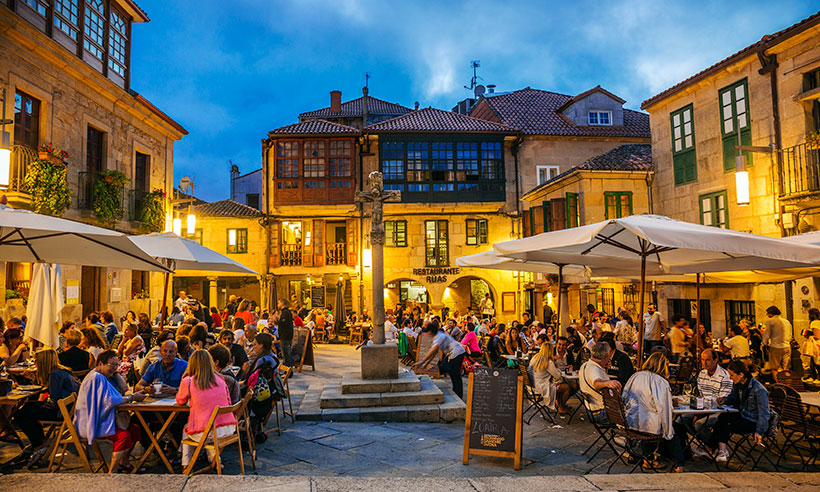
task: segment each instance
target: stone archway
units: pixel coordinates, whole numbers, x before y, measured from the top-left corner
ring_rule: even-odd
[[[483,298],[485,293],[489,293],[495,307],[497,313],[500,312],[500,299],[495,289],[490,282],[480,277],[473,275],[464,275],[451,282],[444,290],[441,297],[441,305],[449,307],[451,313],[457,312],[464,314],[469,307],[473,312],[477,312],[480,300]]]

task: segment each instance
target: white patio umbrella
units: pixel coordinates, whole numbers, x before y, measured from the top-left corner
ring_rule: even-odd
[[[643,315],[647,268],[666,274],[717,272],[737,270],[796,268],[805,268],[820,264],[820,247],[791,241],[678,221],[667,217],[646,214],[632,216],[495,244],[494,249],[498,255],[525,260],[605,267],[609,264],[630,269],[636,258],[640,260],[641,281],[639,354],[642,355],[644,326]]]
[[[205,271],[223,272],[234,274],[259,275],[255,271],[209,248],[203,246],[195,241],[181,237],[171,232],[166,233],[153,233],[145,235],[131,236],[130,239],[140,250],[153,257],[164,260],[172,270]],[[161,325],[164,324],[170,274],[166,272],[161,315],[162,313]]]
[[[127,235],[119,232],[65,219],[39,214],[26,210],[0,205],[0,259],[11,262],[42,262],[156,271],[167,271],[167,268],[146,254],[130,241]]]
[[[27,305],[26,314],[27,318],[26,329],[26,337],[37,340],[47,347],[58,348],[58,335],[60,320],[60,313],[65,305],[62,290],[62,275],[60,265],[49,263],[35,263],[33,267],[30,294]]]

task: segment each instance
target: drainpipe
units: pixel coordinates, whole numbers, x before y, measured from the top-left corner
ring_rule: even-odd
[[[781,122],[779,112],[779,103],[777,73],[778,63],[776,59],[776,54],[766,54],[764,46],[757,50],[757,55],[762,67],[758,72],[761,75],[769,74],[770,78],[774,139],[775,148],[774,153],[778,176],[782,171],[782,139]],[[780,211],[781,220],[777,221],[781,231],[781,237],[785,237],[785,229],[783,225],[782,215],[783,209],[781,206]],[[791,289],[787,287],[787,297],[791,293]],[[792,309],[791,303],[788,303],[787,311]],[[779,200],[775,192],[775,203]]]
[[[265,247],[266,259],[265,257],[266,268],[265,277],[267,281],[266,289],[268,293],[267,307],[269,311],[273,311],[273,298],[276,298],[276,294],[275,289],[272,293],[270,283],[273,283],[273,278],[270,261],[271,255],[270,209],[270,182],[271,176],[269,172],[269,150],[272,143],[270,139],[266,139],[262,141],[262,151],[263,173],[264,185],[263,218],[265,229]]]
[[[654,180],[654,172],[648,172],[645,179],[647,187],[648,203],[648,210],[649,214],[654,214],[654,204],[652,187]]]

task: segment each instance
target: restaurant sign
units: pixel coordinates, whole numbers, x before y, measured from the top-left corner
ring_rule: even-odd
[[[444,283],[448,281],[447,275],[460,275],[460,268],[456,267],[450,268],[413,268],[413,274],[419,276],[424,276],[427,283]]]

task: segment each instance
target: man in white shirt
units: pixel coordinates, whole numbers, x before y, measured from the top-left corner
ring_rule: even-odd
[[[729,352],[731,358],[746,358],[750,356],[749,340],[743,336],[743,330],[740,326],[736,325],[731,328],[733,336],[727,340],[721,342],[721,347],[725,352]]]
[[[480,302],[479,306],[481,315],[484,317],[489,316],[493,316],[495,313],[492,300],[490,298],[490,294],[486,293],[484,298]]]
[[[711,398],[713,402],[722,403],[732,391],[733,383],[727,370],[719,365],[717,355],[713,349],[707,348],[701,354],[701,361],[703,368],[698,375],[697,380],[698,392],[705,398]],[[683,424],[685,429],[695,429],[702,441],[706,440],[708,431],[713,428],[717,421],[719,414],[712,414],[705,417],[696,419],[694,415],[689,414],[679,417],[679,421]],[[693,452],[699,455],[709,455],[706,451],[694,447]],[[687,442],[687,436],[681,436],[682,442]]]
[[[180,312],[184,312],[184,308],[187,304],[188,297],[186,291],[182,290],[179,293],[179,297],[175,300],[174,305],[178,308]]]
[[[644,354],[650,354],[654,347],[662,344],[662,338],[666,329],[665,321],[662,316],[657,310],[656,304],[648,304],[648,313],[644,313]]]
[[[611,388],[621,392],[621,384],[616,380],[610,380],[607,371],[611,361],[611,354],[610,345],[605,342],[598,342],[593,347],[590,360],[581,365],[579,372],[579,384],[587,406],[591,412],[593,420],[600,425],[608,421],[604,405],[603,392],[604,388]]]
[[[765,321],[766,329],[763,335],[763,343],[770,343],[769,362],[773,378],[777,383],[777,375],[779,371],[788,370],[791,356],[792,325],[789,321],[780,317],[781,311],[775,306],[770,306],[766,311],[768,319]]]

